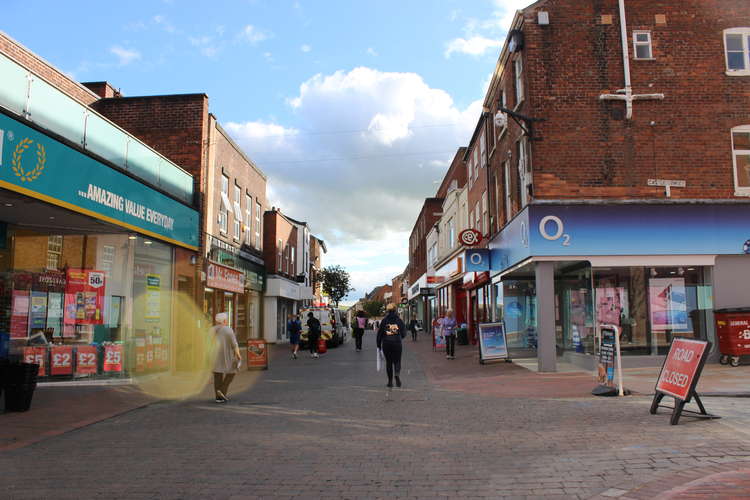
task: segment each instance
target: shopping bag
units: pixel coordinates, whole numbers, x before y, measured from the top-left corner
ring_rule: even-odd
[[[382,367],[382,350],[377,348],[376,353],[376,369],[379,373],[380,372]]]

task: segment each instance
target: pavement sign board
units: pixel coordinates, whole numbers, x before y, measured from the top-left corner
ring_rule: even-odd
[[[486,361],[501,359],[509,360],[505,330],[504,325],[501,321],[497,323],[487,323],[479,324],[479,340],[480,362],[482,365]]]

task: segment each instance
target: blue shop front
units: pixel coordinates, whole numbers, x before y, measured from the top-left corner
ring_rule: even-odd
[[[750,203],[664,203],[580,204],[538,203],[527,206],[490,242],[489,249],[466,250],[466,272],[490,271],[492,282],[493,319],[505,321],[510,352],[517,357],[536,357],[540,371],[556,371],[558,359],[592,370],[600,325],[616,325],[621,332],[624,367],[649,366],[660,364],[674,335],[712,341],[712,359],[718,359],[713,311],[720,308],[750,306]]]

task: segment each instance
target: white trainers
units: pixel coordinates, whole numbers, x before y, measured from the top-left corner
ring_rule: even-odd
[[[318,353],[316,353],[312,356],[315,358],[319,358],[319,357]]]

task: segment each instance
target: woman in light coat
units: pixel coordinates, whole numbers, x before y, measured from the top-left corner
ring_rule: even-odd
[[[228,317],[227,313],[218,313],[215,317],[216,324],[213,329],[216,343],[216,357],[213,370],[214,380],[215,399],[216,403],[225,403],[228,399],[227,395],[229,386],[239,369],[241,357],[236,336],[232,328],[228,326]]]

